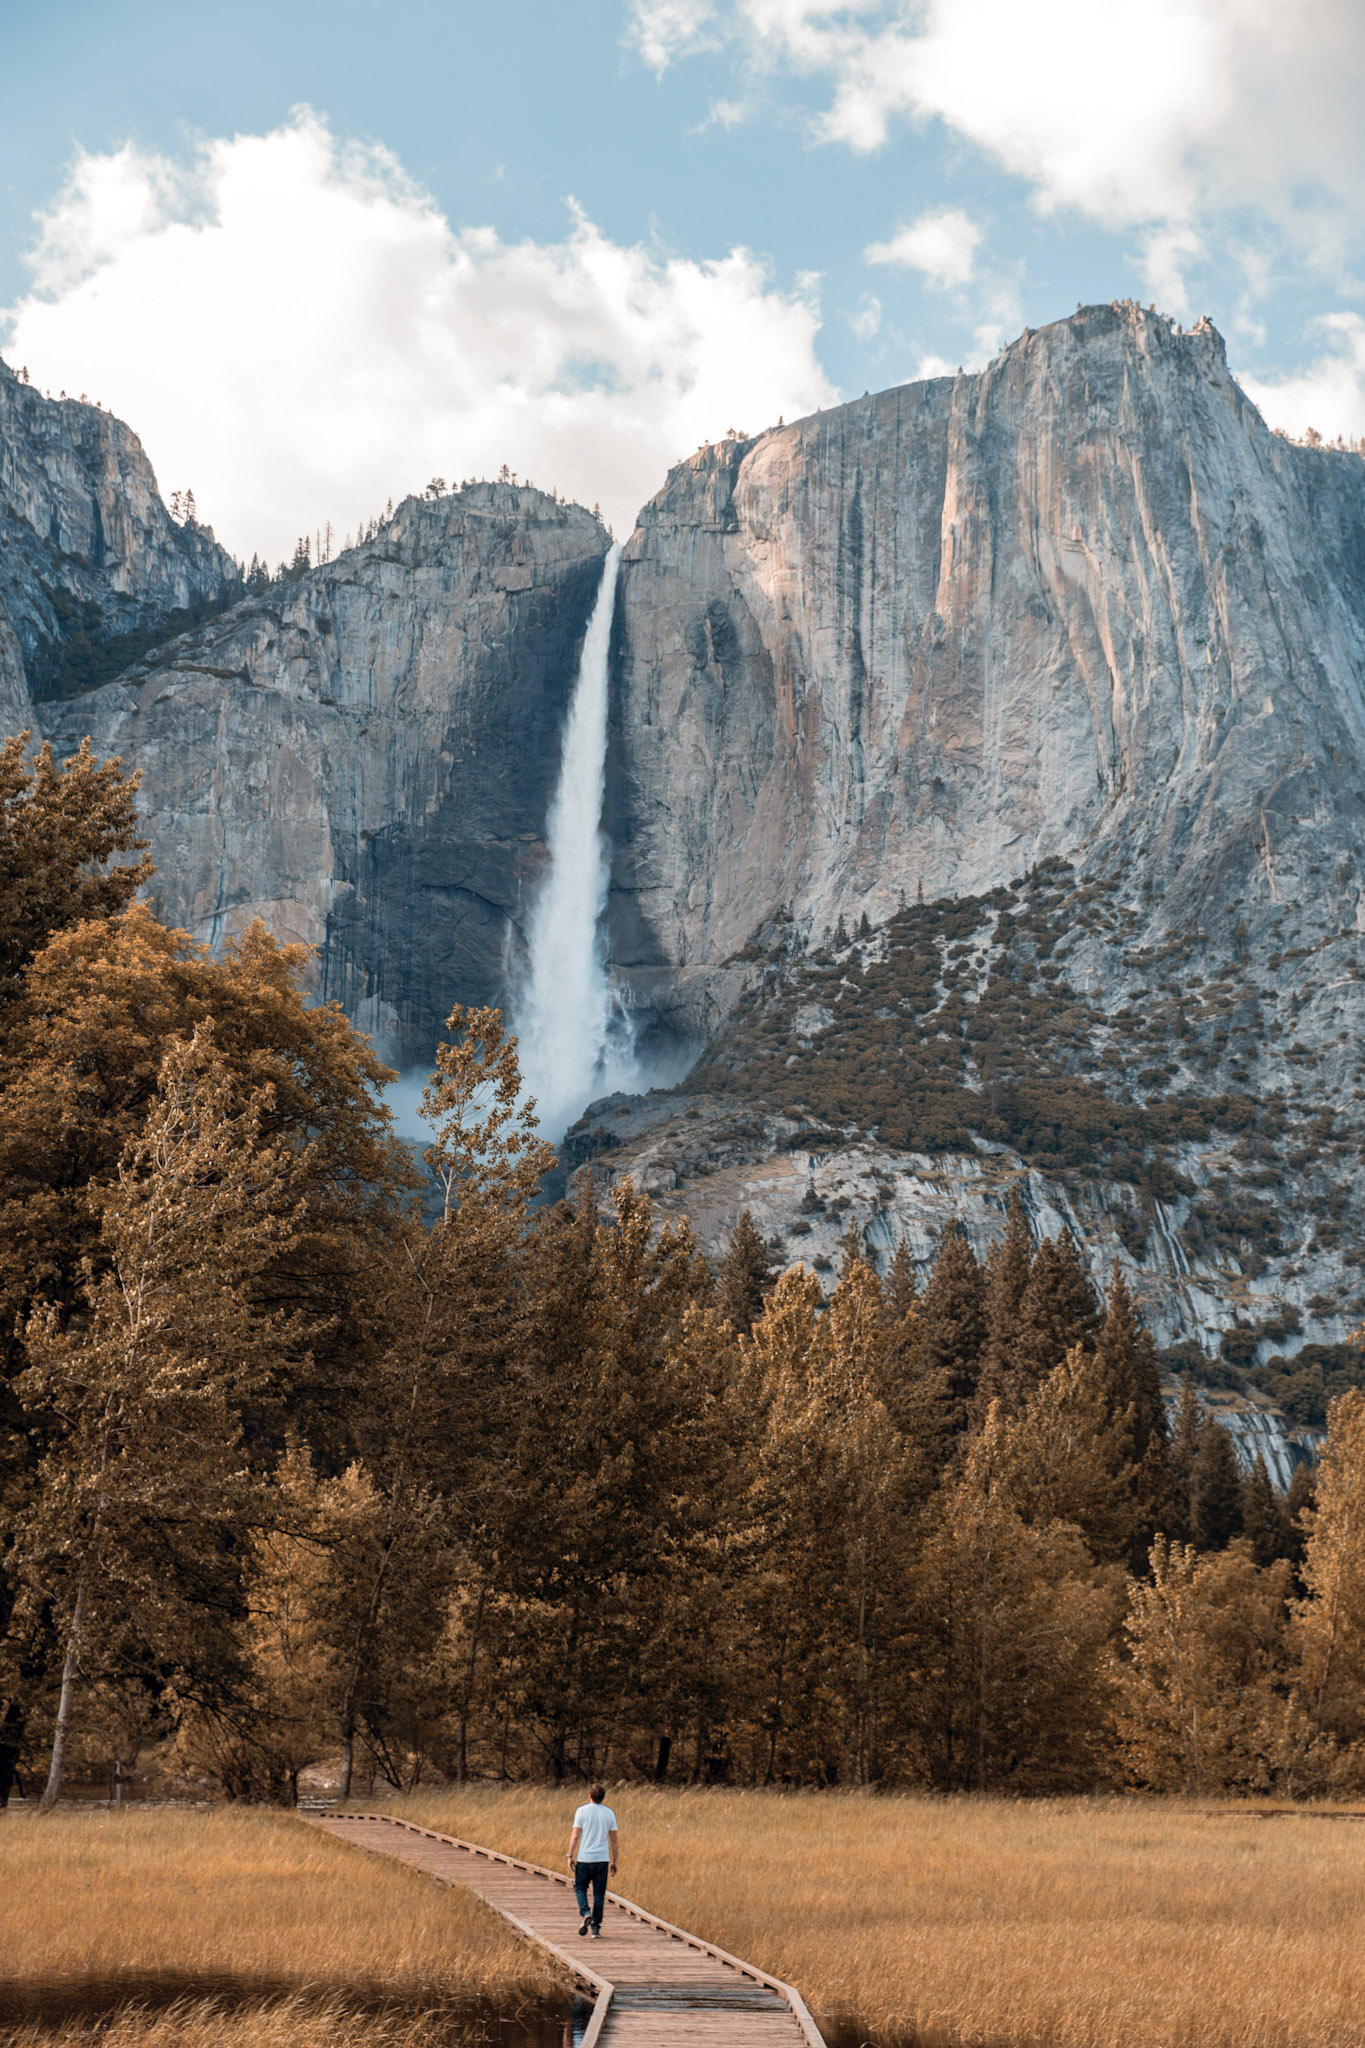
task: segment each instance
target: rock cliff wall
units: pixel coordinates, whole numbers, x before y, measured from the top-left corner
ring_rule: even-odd
[[[150,463],[135,435],[120,421],[93,405],[75,400],[50,401],[0,363],[0,725],[8,733],[33,724],[32,703],[54,679],[76,634],[96,643],[150,628],[173,613],[217,598],[237,581],[236,565],[206,527],[173,519],[162,502]]]
[[[911,385],[689,459],[642,514],[623,561],[612,788],[615,953],[641,984],[682,1005],[685,1020],[714,1017],[715,971],[780,906],[817,932],[867,911],[875,925],[904,897],[972,894],[1012,879],[1052,853],[1129,871],[1169,924],[1236,901],[1249,924],[1310,894],[1333,928],[1358,928],[1362,907],[1360,762],[1365,726],[1365,462],[1355,455],[1296,447],[1271,434],[1229,375],[1220,336],[1207,325],[1182,335],[1163,317],[1124,307],[1095,307],[1018,340],[980,375]]]
[[[101,749],[139,764],[163,914],[214,945],[261,916],[277,935],[318,949],[317,990],[340,1001],[399,1066],[428,1061],[452,1004],[503,1001],[529,895],[545,857],[542,837],[557,765],[564,707],[609,538],[594,516],[527,488],[487,483],[435,501],[407,500],[371,541],[168,644],[114,683],[69,705],[46,707],[45,727],[66,748],[88,731]]]

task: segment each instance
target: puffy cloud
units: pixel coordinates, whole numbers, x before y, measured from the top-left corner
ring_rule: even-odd
[[[931,283],[941,289],[965,286],[973,277],[978,246],[983,233],[974,221],[961,209],[945,208],[925,213],[885,241],[870,245],[864,252],[867,263],[913,268],[922,272]]]
[[[679,57],[696,53],[700,49],[716,47],[716,10],[713,0],[631,0],[628,15],[627,39],[639,52],[648,66],[660,72]]]
[[[1351,442],[1365,436],[1365,318],[1353,312],[1335,312],[1312,323],[1326,345],[1308,368],[1280,378],[1260,379],[1240,375],[1239,381],[1272,428],[1279,428],[1299,439],[1312,429],[1330,441],[1339,436]]]
[[[1072,209],[1112,228],[1191,224],[1240,209],[1256,209],[1279,226],[1294,259],[1330,271],[1361,236],[1358,195],[1365,168],[1365,122],[1360,119],[1360,86],[1365,64],[1365,8],[1351,0],[1107,0],[849,0],[731,0],[704,13],[708,41],[726,34],[751,69],[788,68],[829,80],[830,97],[814,128],[819,137],[865,152],[879,147],[899,119],[937,117],[1031,185],[1043,210]],[[665,0],[634,0],[638,36],[654,17],[656,62],[686,54],[693,43],[669,28]],[[1172,259],[1189,257],[1178,241],[1151,241],[1152,274],[1170,280]]]
[[[561,243],[505,242],[489,227],[455,230],[388,152],[340,143],[321,120],[304,109],[274,133],[208,141],[188,165],[128,149],[80,157],[39,231],[30,293],[10,312],[7,354],[28,364],[40,385],[96,394],[142,435],[164,488],[192,486],[202,515],[237,553],[289,554],[295,536],[331,520],[338,535],[437,473],[451,479],[511,469],[603,511],[621,532],[680,455],[736,425],[752,430],[831,402],[835,395],[816,358],[816,281],[806,276],[784,294],[745,249],[703,263],[613,243],[576,209]]]
[[[883,310],[880,300],[873,294],[864,292],[857,310],[845,316],[852,331],[859,340],[868,341],[874,338],[881,330]]]

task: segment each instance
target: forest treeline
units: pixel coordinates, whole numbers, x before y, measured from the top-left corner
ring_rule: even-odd
[[[84,751],[63,767],[13,741],[0,752],[0,1570],[0,1794],[149,1750],[235,1797],[290,1798],[304,1769],[340,1760],[343,1786],[482,1774],[1045,1791],[1106,1786],[1306,1793],[1365,1781],[1365,1393],[1338,1399],[1317,1481],[1280,1499],[1261,1466],[1244,1482],[1226,1433],[1187,1396],[1168,1427],[1154,1350],[1120,1276],[1100,1301],[1069,1238],[1034,1245],[1017,1201],[984,1265],[950,1228],[921,1292],[904,1246],[880,1277],[851,1233],[832,1297],[800,1266],[779,1275],[747,1217],[719,1268],[627,1183],[538,1206],[547,1165],[498,1013],[454,1011],[426,1099],[435,1136],[422,1169],[392,1134],[380,1094],[388,1073],[337,1008],[304,1000],[305,953],[254,927],[214,958],[136,899],[151,874],[138,841],[132,779]]]

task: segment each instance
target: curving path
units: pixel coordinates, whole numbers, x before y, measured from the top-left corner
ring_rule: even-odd
[[[754,1967],[651,1915],[630,1902],[610,1893],[600,1943],[580,1938],[573,1890],[566,1876],[429,1830],[390,1815],[343,1814],[308,1816],[309,1822],[357,1846],[397,1858],[446,1884],[467,1884],[522,1932],[552,1953],[596,1995],[581,2048],[824,2048],[822,2038],[798,1993]]]

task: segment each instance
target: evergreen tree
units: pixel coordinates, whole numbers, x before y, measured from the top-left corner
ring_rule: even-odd
[[[1294,1571],[1297,1591],[1303,1592],[1302,1573],[1311,1511],[1316,1501],[1316,1480],[1313,1468],[1305,1462],[1296,1465],[1283,1505],[1286,1534],[1286,1554]]]
[[[1019,1328],[1021,1311],[1033,1261],[1033,1238],[1017,1186],[1010,1191],[1004,1234],[991,1246],[986,1265],[986,1303],[987,1335],[980,1396],[986,1402],[995,1398],[1011,1399],[1014,1389],[1011,1359]]]
[[[1129,1657],[1114,1667],[1119,1699],[1118,1724],[1125,1766],[1136,1781],[1153,1789],[1197,1796],[1233,1789],[1266,1789],[1278,1759],[1293,1760],[1292,1714],[1284,1696],[1288,1680],[1285,1600],[1290,1572],[1284,1562],[1259,1571],[1241,1541],[1210,1557],[1159,1538],[1150,1557],[1150,1582],[1130,1581],[1130,1608],[1126,1628]]]
[[[901,1432],[913,1434],[922,1427],[923,1405],[926,1395],[935,1405],[934,1435],[941,1435],[944,1425],[945,1382],[942,1375],[926,1381],[923,1352],[923,1315],[914,1262],[903,1237],[899,1242],[882,1289],[882,1313],[888,1332],[886,1404]]]
[[[719,1312],[738,1334],[747,1335],[760,1313],[774,1278],[774,1262],[747,1208],[739,1216],[717,1276],[717,1305]]]
[[[1049,1520],[1030,1525],[1017,1513],[1009,1480],[1008,1419],[997,1401],[970,1445],[961,1475],[947,1483],[932,1506],[913,1584],[914,1677],[902,1708],[919,1776],[940,1790],[1058,1791],[1093,1783],[1103,1719],[1106,1644],[1115,1622],[1115,1600],[1075,1527]]]
[[[1344,1746],[1365,1741],[1365,1389],[1352,1389],[1332,1402],[1328,1415],[1328,1433],[1319,1464],[1315,1505],[1303,1515],[1307,1541],[1302,1572],[1308,1596],[1296,1606],[1295,1629],[1302,1697],[1315,1729]]]
[[[1099,1303],[1071,1233],[1064,1230],[1056,1240],[1044,1240],[1035,1253],[1020,1304],[1014,1336],[1009,1348],[1007,1372],[1016,1399],[1022,1399],[1056,1367],[1075,1344],[1092,1347],[1099,1328]]]
[[[1132,1468],[1132,1522],[1128,1564],[1135,1573],[1144,1570],[1154,1537],[1171,1525],[1173,1504],[1169,1430],[1154,1342],[1141,1324],[1134,1299],[1120,1271],[1115,1270],[1096,1349],[1097,1368],[1105,1383],[1111,1413],[1123,1423],[1126,1456]]]
[[[1125,1414],[1115,1415],[1106,1377],[1094,1355],[1077,1346],[1030,1397],[1022,1415],[1005,1420],[1001,1437],[1001,1468],[1014,1506],[1028,1524],[1066,1523],[1080,1530],[1093,1557],[1102,1564],[1120,1562],[1130,1554],[1133,1536],[1133,1466],[1129,1460]]]
[[[919,1309],[922,1327],[921,1353],[922,1369],[929,1376],[943,1376],[958,1428],[966,1422],[966,1408],[976,1390],[986,1338],[986,1304],[984,1275],[962,1228],[955,1220],[945,1232]]]
[[[129,1143],[116,1182],[100,1203],[107,1270],[86,1282],[84,1313],[67,1322],[52,1303],[35,1310],[26,1333],[30,1364],[17,1387],[27,1406],[54,1409],[65,1428],[42,1464],[34,1510],[18,1540],[19,1570],[33,1597],[51,1602],[60,1615],[64,1657],[44,1808],[59,1796],[79,1686],[115,1663],[164,1678],[174,1672],[205,1693],[230,1655],[221,1624],[231,1602],[232,1554],[258,1504],[240,1444],[243,1416],[271,1379],[292,1335],[282,1318],[253,1312],[250,1287],[297,1225],[288,1148],[269,1141],[271,1100],[262,1090],[237,1109],[230,1071],[203,1026],[189,1043],[171,1046],[145,1134]]]
[[[1218,1422],[1208,1417],[1201,1427],[1191,1475],[1190,1496],[1190,1519],[1193,1543],[1200,1551],[1221,1551],[1243,1531],[1243,1486],[1231,1438]]]
[[[396,1637],[413,1645],[403,1594],[414,1579],[425,1579],[433,1592],[445,1582],[453,1539],[452,1502],[469,1511],[483,1486],[491,1500],[487,1455],[515,1421],[501,1413],[509,1351],[516,1355],[520,1312],[513,1273],[529,1205],[555,1155],[535,1134],[533,1106],[522,1101],[515,1042],[506,1039],[499,1011],[455,1008],[446,1024],[453,1037],[438,1048],[435,1071],[423,1097],[423,1116],[437,1133],[425,1156],[442,1203],[437,1221],[394,1267],[386,1307],[389,1339],[377,1363],[364,1446],[367,1478],[377,1500],[373,1540],[363,1552],[343,1638],[335,1645],[341,1671],[338,1720],[342,1754],[339,1797],[349,1797],[356,1734]],[[425,1643],[431,1648],[441,1621],[438,1601],[425,1599]]]
[[[1171,1489],[1168,1524],[1163,1533],[1174,1543],[1189,1544],[1193,1539],[1192,1495],[1195,1465],[1206,1425],[1192,1380],[1186,1377],[1182,1380],[1170,1453]]]
[[[884,1312],[890,1324],[897,1325],[919,1308],[920,1298],[914,1260],[903,1236],[898,1242],[883,1287]]]
[[[22,970],[58,931],[121,912],[154,872],[148,859],[116,864],[115,856],[143,852],[148,842],[138,835],[136,793],[141,776],[125,774],[118,759],[97,763],[88,740],[59,768],[46,742],[31,767],[24,756],[29,736],[26,731],[0,745],[0,1008],[19,994]]]
[[[1253,1560],[1258,1567],[1265,1567],[1288,1555],[1288,1533],[1283,1506],[1270,1479],[1263,1455],[1258,1451],[1252,1471],[1245,1482],[1244,1495],[1243,1529]]]

